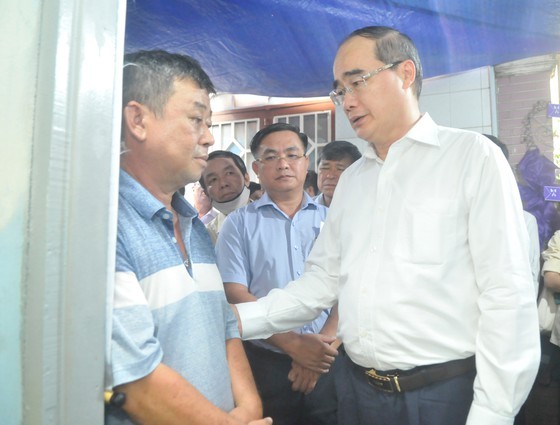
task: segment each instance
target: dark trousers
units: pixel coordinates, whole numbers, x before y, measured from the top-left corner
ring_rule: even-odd
[[[272,417],[275,425],[337,425],[337,402],[335,390],[333,371],[321,376],[314,390],[307,396],[300,392],[292,391],[288,375],[292,366],[292,361],[290,357],[284,354],[275,353],[255,346],[249,342],[244,342],[247,355],[263,405],[264,415]]]
[[[348,357],[343,357],[340,373],[336,373],[336,389],[339,399],[338,409],[339,425],[464,425],[473,399],[473,383],[476,372],[474,371],[412,391],[401,393],[391,393],[382,391],[371,386],[366,379],[363,371],[355,367]]]
[[[516,418],[514,424],[517,425],[545,425],[560,424],[560,348],[550,342],[550,334],[541,334],[541,361],[536,380],[526,401]]]

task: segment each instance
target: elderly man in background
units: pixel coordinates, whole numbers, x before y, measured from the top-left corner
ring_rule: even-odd
[[[211,200],[213,208],[216,213],[215,218],[205,225],[211,237],[213,243],[215,244],[221,228],[228,214],[250,202],[250,178],[243,159],[231,151],[218,150],[210,153],[208,157],[207,166],[201,176],[200,183]]]

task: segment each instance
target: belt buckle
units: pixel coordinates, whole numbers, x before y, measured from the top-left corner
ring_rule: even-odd
[[[365,370],[365,373],[368,378],[368,383],[374,387],[380,390],[387,392],[402,392],[398,381],[398,375],[385,375],[387,376],[378,375],[376,369]]]

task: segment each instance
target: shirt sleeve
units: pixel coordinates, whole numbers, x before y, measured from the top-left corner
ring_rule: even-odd
[[[536,298],[538,295],[540,268],[540,245],[538,227],[536,219],[532,214],[524,211],[524,216],[529,237],[529,255],[535,293]]]
[[[339,238],[337,220],[341,213],[337,210],[334,198],[327,218],[311,251],[305,264],[305,273],[298,279],[291,282],[283,289],[274,289],[266,296],[254,302],[237,304],[243,330],[242,339],[252,339],[267,338],[276,333],[283,332],[300,327],[314,319],[336,302],[339,292],[340,253],[337,249],[340,245],[336,242]]]
[[[540,360],[540,347],[536,306],[528,254],[528,237],[517,186],[508,164],[495,147],[491,146],[482,162],[478,178],[473,180],[473,191],[469,216],[469,242],[479,293],[478,305],[480,313],[476,338],[476,358],[477,374],[474,384],[474,399],[466,425],[512,424],[514,415],[518,412],[532,387]]]
[[[239,212],[232,212],[225,220],[219,233],[215,248],[218,268],[220,272],[223,282],[232,282],[241,284],[248,287],[250,280],[250,266],[248,262],[247,245],[244,240],[243,227],[243,221]]]
[[[544,262],[542,270],[543,274],[548,271],[556,272],[560,273],[560,231],[556,231],[548,243],[548,247],[543,253],[542,255]]]
[[[153,371],[162,360],[163,354],[159,341],[154,337],[155,332],[152,316],[147,301],[136,276],[131,267],[121,240],[118,238],[116,262],[117,268],[115,276],[110,355],[110,359],[107,363],[107,376],[111,378],[111,387],[141,379]]]

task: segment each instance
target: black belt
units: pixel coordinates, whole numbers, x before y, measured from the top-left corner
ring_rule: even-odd
[[[475,357],[471,356],[470,358],[455,360],[443,363],[425,366],[421,366],[405,371],[398,370],[384,371],[378,371],[371,368],[366,368],[353,364],[364,373],[370,385],[382,391],[397,393],[415,390],[427,386],[431,384],[461,375],[476,369],[475,361]]]

